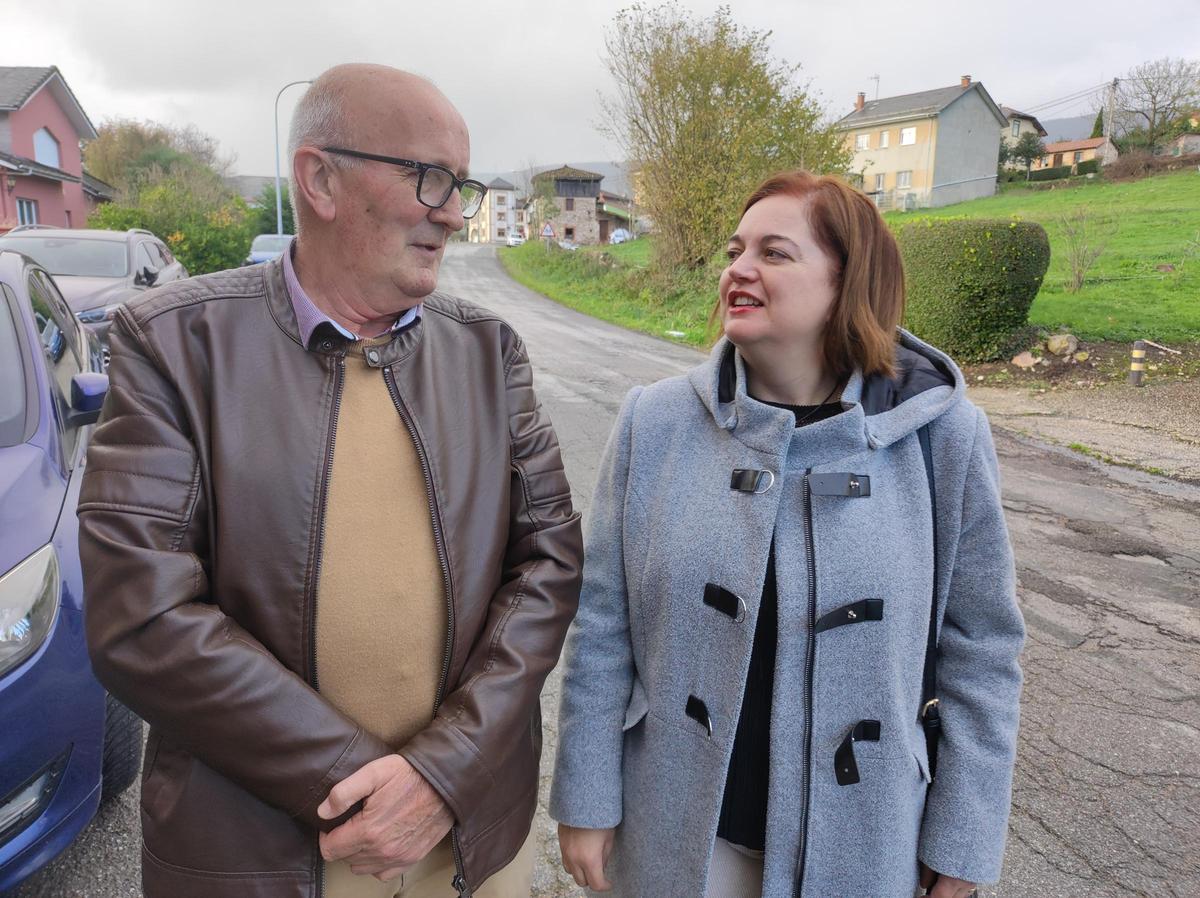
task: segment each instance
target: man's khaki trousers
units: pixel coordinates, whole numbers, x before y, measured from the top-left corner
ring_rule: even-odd
[[[352,873],[348,864],[340,862],[326,864],[326,879],[325,898],[456,898],[457,894],[451,883],[456,873],[450,841],[448,836],[422,860],[399,878],[384,883],[372,876],[362,876]],[[514,860],[473,891],[474,898],[529,898],[537,837],[532,828],[530,833]]]

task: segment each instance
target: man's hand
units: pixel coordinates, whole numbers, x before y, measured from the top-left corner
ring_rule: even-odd
[[[388,755],[367,764],[335,786],[316,811],[323,820],[337,818],[358,802],[365,799],[363,808],[348,821],[328,833],[319,833],[320,850],[325,861],[347,860],[355,874],[370,874],[383,881],[396,878],[419,861],[444,838],[454,823],[453,815],[441,797],[401,755]]]
[[[604,869],[608,862],[613,848],[614,830],[578,828],[559,824],[558,835],[564,869],[573,877],[578,885],[596,891],[608,891],[612,886],[605,876]]]
[[[919,863],[921,889],[926,889],[926,894],[932,898],[967,898],[973,894],[976,887],[974,883],[940,874],[933,870],[923,863]]]

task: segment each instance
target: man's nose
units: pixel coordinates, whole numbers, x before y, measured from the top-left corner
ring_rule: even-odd
[[[465,224],[465,219],[462,213],[462,203],[459,189],[455,188],[445,203],[439,208],[430,210],[429,218],[451,231],[459,231]]]

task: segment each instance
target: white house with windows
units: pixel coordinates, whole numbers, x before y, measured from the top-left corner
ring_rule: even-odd
[[[517,198],[517,187],[498,176],[490,182],[480,210],[468,223],[468,241],[475,243],[504,243],[512,232],[526,237],[526,212],[523,202]]]
[[[964,74],[956,86],[869,101],[859,92],[854,110],[836,123],[854,157],[850,169],[862,178],[862,189],[873,196],[880,208],[909,208],[941,206],[995,193],[1000,130],[1008,121],[982,85]]]

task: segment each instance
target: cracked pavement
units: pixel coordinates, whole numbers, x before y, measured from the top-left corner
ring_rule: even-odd
[[[1023,436],[1000,413],[993,418],[1006,513],[1018,565],[1020,600],[1028,628],[1021,727],[1005,868],[1000,885],[980,888],[980,898],[1114,898],[1121,896],[1200,897],[1200,487],[1111,466]],[[441,289],[494,308],[519,330],[529,346],[539,395],[555,422],[578,507],[586,514],[602,448],[620,403],[629,387],[681,372],[701,359],[695,351],[586,318],[508,280],[490,247],[451,244],[444,260]],[[16,898],[113,898],[139,895],[137,795],[131,793],[103,810],[75,846],[14,894]],[[545,744],[542,767],[543,804],[535,823],[542,840],[532,893],[539,898],[574,898],[583,894],[561,870],[553,827],[544,807],[553,757],[560,678],[556,671],[544,691]],[[1183,461],[1200,471],[1200,447]]]

